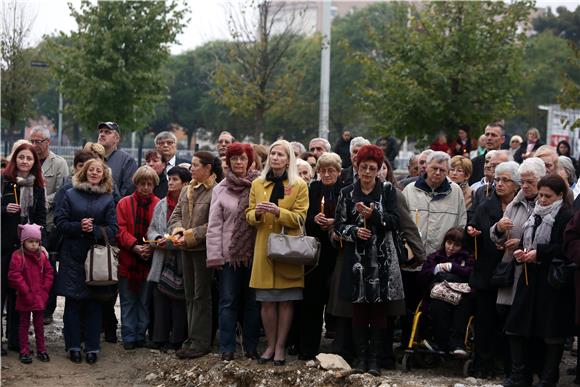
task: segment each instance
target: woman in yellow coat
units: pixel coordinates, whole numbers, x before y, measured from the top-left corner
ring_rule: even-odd
[[[261,302],[261,316],[267,339],[267,347],[258,361],[261,365],[272,360],[274,365],[284,365],[286,339],[291,325],[293,312],[293,301],[302,299],[302,291],[304,286],[303,267],[299,266],[272,262],[267,255],[267,242],[270,233],[280,233],[283,225],[287,234],[296,235],[301,233],[300,227],[304,225],[309,202],[307,184],[298,176],[295,156],[290,144],[284,140],[278,140],[270,146],[267,161],[260,177],[253,181],[250,193],[249,206],[246,212],[246,218],[249,224],[257,227],[257,233],[251,277],[249,286],[256,289],[256,299]]]

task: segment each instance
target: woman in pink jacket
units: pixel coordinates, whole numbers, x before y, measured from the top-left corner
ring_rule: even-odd
[[[47,363],[50,359],[45,346],[43,321],[49,293],[53,280],[53,269],[50,264],[45,250],[41,248],[41,226],[34,224],[19,225],[20,237],[22,247],[13,253],[9,267],[8,276],[9,285],[16,290],[16,310],[20,315],[19,333],[20,351],[20,361],[25,364],[30,364],[32,360],[30,353],[28,338],[28,332],[30,324],[30,316],[32,312],[37,350],[37,359]]]

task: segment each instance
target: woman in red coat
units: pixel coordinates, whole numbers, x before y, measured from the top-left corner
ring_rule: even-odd
[[[153,216],[154,209],[159,200],[153,193],[154,188],[159,182],[159,178],[156,172],[149,166],[141,166],[135,173],[132,179],[136,189],[134,193],[121,199],[117,206],[117,217],[119,229],[116,238],[120,251],[118,272],[119,280],[119,289],[121,306],[122,334],[123,343],[126,350],[134,349],[145,345],[145,334],[150,321],[149,310],[149,295],[147,279],[151,265],[152,248],[145,242],[149,225]]]

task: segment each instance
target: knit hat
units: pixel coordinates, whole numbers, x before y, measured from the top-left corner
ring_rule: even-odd
[[[26,224],[22,225],[19,225],[20,239],[21,243],[28,239],[36,239],[41,240],[41,232],[42,226],[35,224]]]

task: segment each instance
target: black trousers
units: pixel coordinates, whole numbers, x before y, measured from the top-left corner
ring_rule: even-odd
[[[181,344],[187,337],[187,320],[186,301],[173,299],[160,292],[156,286],[153,292],[153,300],[155,313],[153,317],[154,322],[153,327],[153,341],[159,343],[168,343],[176,345]]]
[[[507,313],[498,313],[498,309],[496,305],[497,295],[497,290],[477,290],[475,300],[476,307],[475,316],[475,342],[476,366],[483,371],[494,371],[496,363],[496,359],[502,361],[504,369],[509,372],[509,348],[508,341],[503,331]]]
[[[401,345],[406,348],[410,338],[414,313],[419,303],[422,299],[424,294],[424,289],[420,288],[417,280],[419,272],[402,270],[401,272],[404,289],[406,310],[406,315],[401,317],[400,321],[401,327]]]
[[[451,350],[464,347],[464,343],[465,333],[469,319],[474,310],[474,296],[468,294],[463,296],[460,302],[457,306],[438,300],[430,300],[429,311],[431,322],[432,333],[435,343],[443,350]]]
[[[117,318],[115,314],[115,305],[117,300],[118,294],[118,286],[114,284],[114,296],[109,300],[102,302],[102,325],[105,335],[109,336],[116,335],[117,330],[118,322]]]
[[[57,306],[57,297],[55,289],[55,285],[56,281],[53,281],[49,295],[46,308],[44,312],[44,318],[51,317],[53,314]],[[54,278],[56,278],[57,272],[56,253],[51,252],[49,255],[49,261],[54,271]]]

